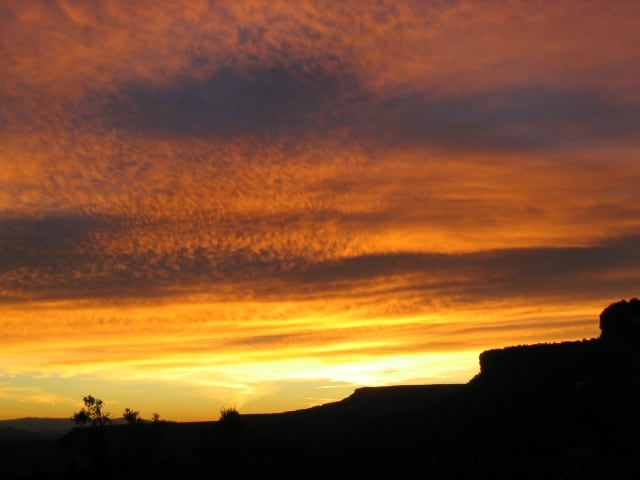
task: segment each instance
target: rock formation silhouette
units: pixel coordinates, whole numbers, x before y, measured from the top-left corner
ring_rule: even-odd
[[[600,315],[601,340],[610,341],[625,344],[640,346],[640,300],[636,297],[628,301],[624,300],[619,301],[610,305],[603,310]]]

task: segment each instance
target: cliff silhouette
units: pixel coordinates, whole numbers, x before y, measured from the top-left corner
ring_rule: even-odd
[[[358,388],[352,395],[340,401],[301,410],[271,414],[242,415],[237,430],[223,437],[220,422],[112,425],[100,430],[77,427],[45,449],[42,442],[4,442],[0,452],[11,452],[11,458],[2,458],[4,478],[111,478],[229,476],[244,478],[323,478],[328,476],[457,478],[580,479],[640,478],[640,300],[634,299],[612,303],[600,313],[600,337],[586,340],[516,346],[487,350],[480,355],[480,372],[466,384],[375,387]],[[30,466],[38,465],[33,452],[44,451],[43,476],[13,476],[23,459]]]

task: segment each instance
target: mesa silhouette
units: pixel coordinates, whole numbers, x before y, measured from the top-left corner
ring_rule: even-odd
[[[549,478],[553,479],[640,478],[640,401],[640,299],[616,301],[600,313],[600,338],[554,343],[514,346],[484,351],[480,356],[480,372],[466,384],[424,385],[360,388],[344,400],[302,410],[270,414],[242,414],[233,410],[222,412],[218,421],[189,423],[145,422],[74,428],[58,439],[29,439],[0,442],[4,478],[121,478],[227,476],[246,478],[319,478],[329,476],[459,478]]]

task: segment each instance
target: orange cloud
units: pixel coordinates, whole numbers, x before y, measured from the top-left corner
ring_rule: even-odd
[[[639,175],[638,4],[591,2],[351,2],[326,6],[311,2],[92,2],[1,2],[0,45],[6,62],[0,77],[0,304],[3,315],[3,372],[65,379],[102,378],[114,393],[119,375],[136,383],[151,375],[172,384],[183,382],[217,397],[232,393],[255,407],[258,390],[273,403],[278,381],[315,391],[315,386],[452,378],[462,380],[475,369],[478,350],[503,344],[597,335],[593,317],[610,301],[633,295],[638,273]]]

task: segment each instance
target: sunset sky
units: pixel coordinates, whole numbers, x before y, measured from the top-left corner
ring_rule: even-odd
[[[341,399],[360,386],[466,382],[479,372],[478,353],[493,347],[598,337],[599,311],[615,301],[640,295],[640,1],[280,1],[0,0],[0,418],[72,416],[87,393],[103,399],[115,418],[127,407],[174,420],[215,420],[221,408],[234,406],[242,413],[286,411]]]

